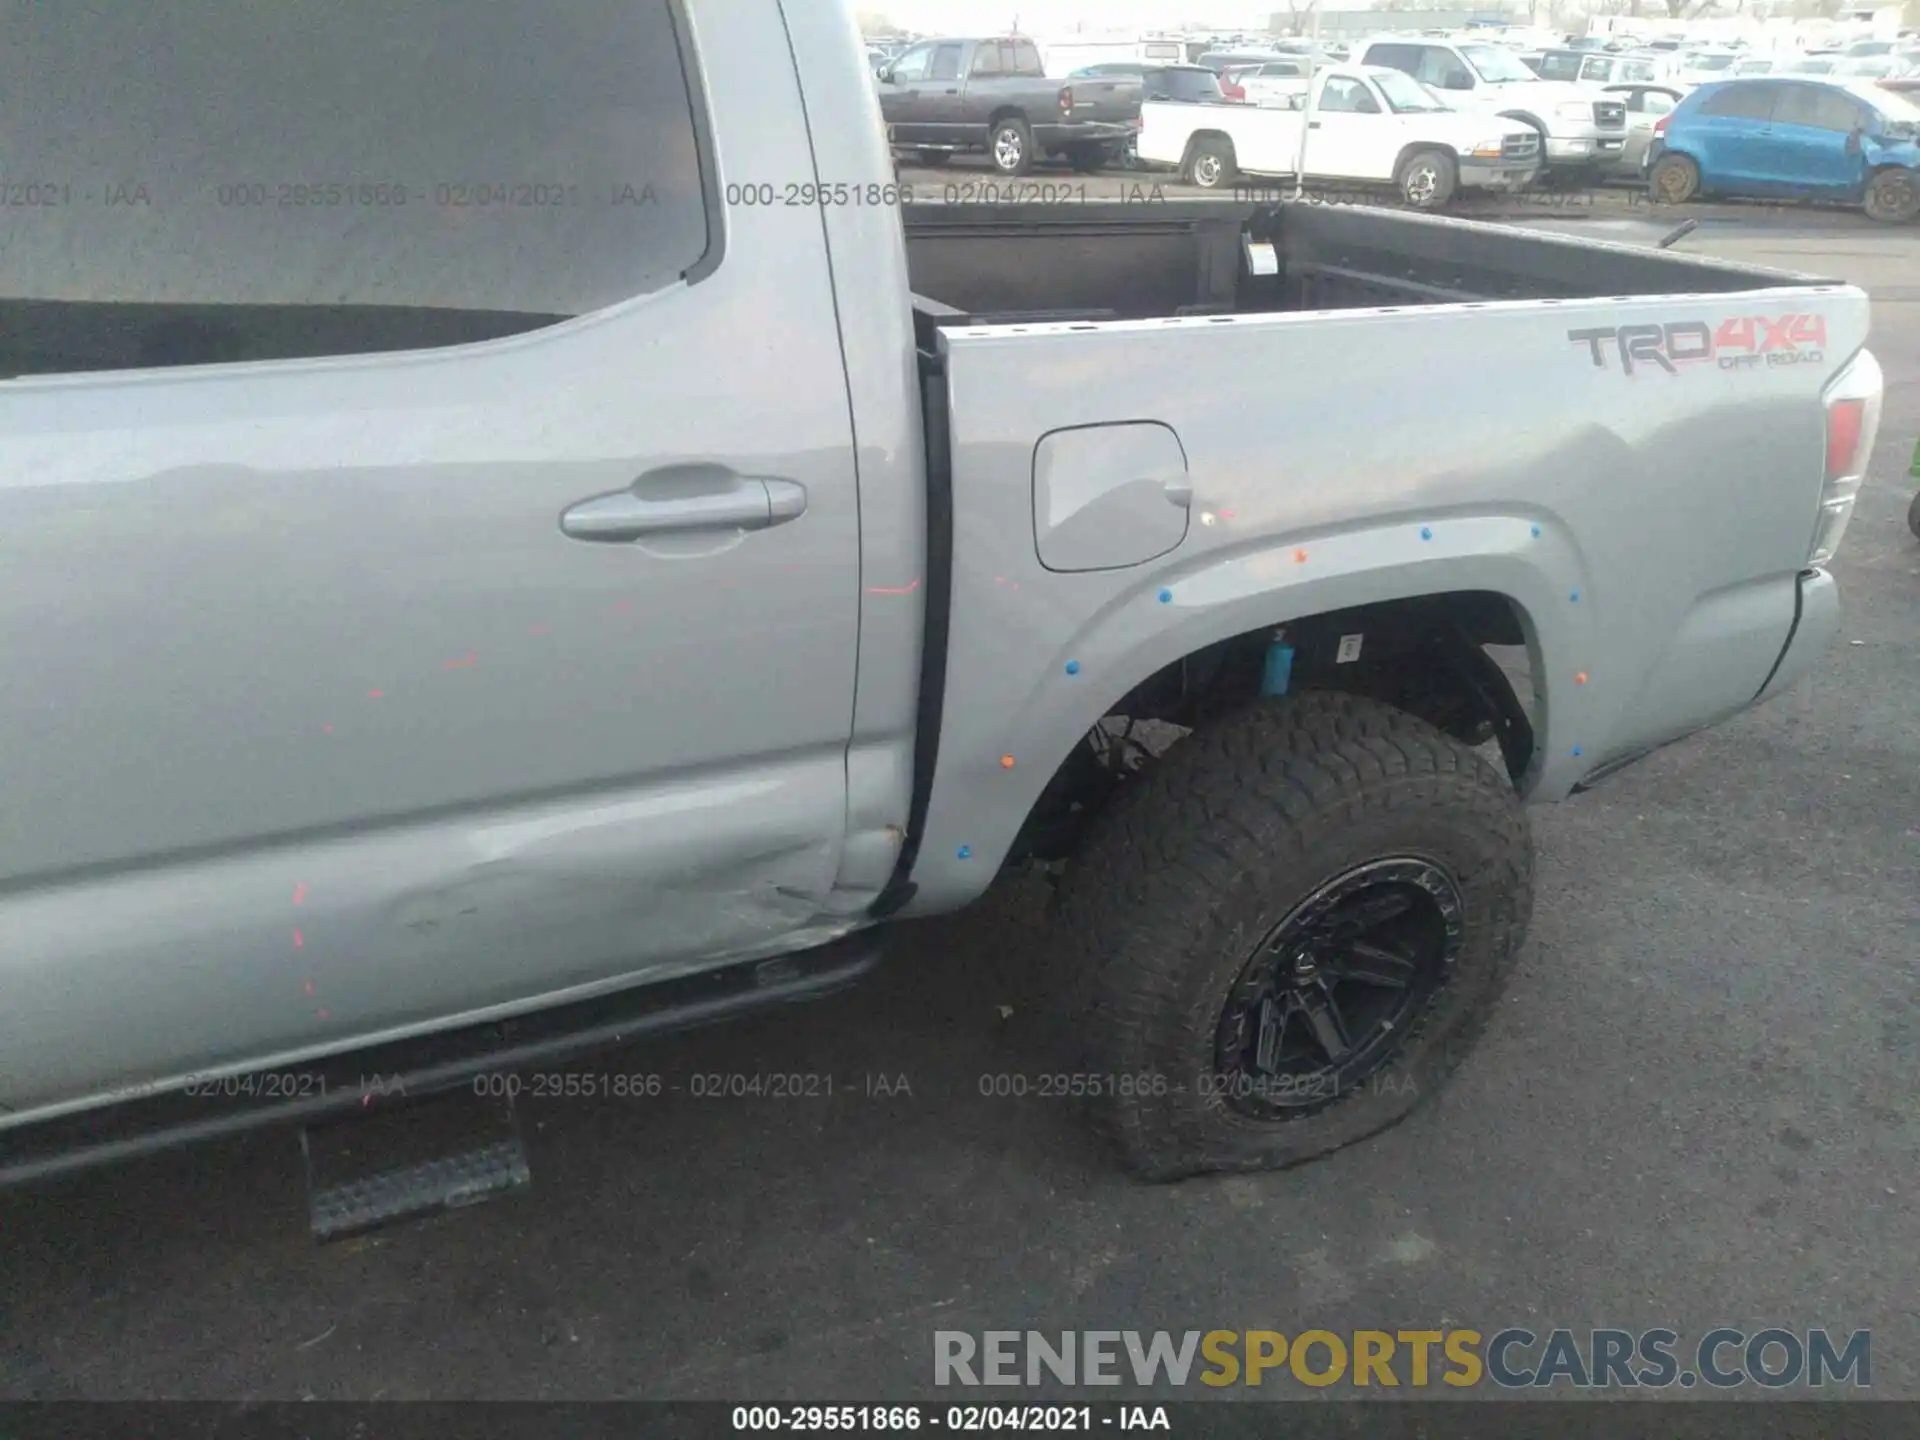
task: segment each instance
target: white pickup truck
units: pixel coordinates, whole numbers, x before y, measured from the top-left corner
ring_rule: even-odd
[[[1461,189],[1510,190],[1523,187],[1535,177],[1541,160],[1538,133],[1518,121],[1457,112],[1404,72],[1376,66],[1344,66],[1325,69],[1313,79],[1311,108],[1209,107],[1150,102],[1143,105],[1137,154],[1143,164],[1173,167],[1200,189],[1230,187],[1239,175],[1292,176],[1300,164],[1302,124],[1307,127],[1306,174],[1313,179],[1393,186],[1407,203],[1423,209],[1439,208]]]

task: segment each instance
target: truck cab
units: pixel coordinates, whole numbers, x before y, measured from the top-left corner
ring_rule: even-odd
[[[1368,45],[1360,62],[1404,71],[1461,108],[1523,121],[1541,137],[1543,170],[1592,174],[1615,161],[1625,142],[1626,120],[1624,105],[1571,82],[1542,79],[1505,47],[1473,41],[1459,42],[1415,37],[1384,39]]]

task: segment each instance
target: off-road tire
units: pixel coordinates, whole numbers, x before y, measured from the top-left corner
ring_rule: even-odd
[[[1235,712],[1198,730],[1115,798],[1062,881],[1056,913],[1077,986],[1065,1001],[1077,1018],[1078,1058],[1103,1079],[1097,1109],[1127,1168],[1144,1179],[1169,1180],[1206,1172],[1278,1169],[1311,1160],[1390,1127],[1431,1096],[1469,1050],[1498,1001],[1531,918],[1533,863],[1527,820],[1508,779],[1479,755],[1419,720],[1374,701],[1333,693],[1305,692]],[[1214,1086],[1217,1032],[1229,992],[1266,935],[1324,883],[1372,860],[1415,855],[1439,865],[1457,885],[1464,925],[1454,964],[1378,1072],[1322,1109],[1291,1119],[1250,1118],[1225,1104]]]

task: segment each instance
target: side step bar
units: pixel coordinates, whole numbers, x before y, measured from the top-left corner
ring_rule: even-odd
[[[0,1133],[0,1189],[278,1124],[308,1125],[347,1113],[360,1114],[456,1089],[480,1073],[561,1062],[632,1041],[727,1020],[753,1011],[822,997],[852,985],[877,966],[881,955],[883,929],[873,928],[814,949],[479,1026],[314,1061],[297,1068],[298,1085],[289,1085],[289,1066],[255,1076],[237,1074],[217,1082],[218,1097],[170,1091]]]

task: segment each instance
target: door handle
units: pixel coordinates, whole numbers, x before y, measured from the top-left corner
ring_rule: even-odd
[[[1317,121],[1309,121],[1308,126],[1309,130],[1322,128],[1321,122]]]
[[[806,512],[807,496],[804,486],[788,480],[737,476],[721,467],[687,466],[648,473],[627,490],[583,500],[562,513],[559,527],[570,538],[589,542],[624,543],[652,535],[721,530],[762,530],[797,519]],[[715,481],[725,482],[725,488],[716,488]]]
[[[955,88],[949,88],[944,93],[948,95],[955,95],[960,92]]]

